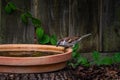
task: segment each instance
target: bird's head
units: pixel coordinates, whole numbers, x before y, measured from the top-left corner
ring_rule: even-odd
[[[60,44],[60,41],[58,41],[56,45],[57,48]]]

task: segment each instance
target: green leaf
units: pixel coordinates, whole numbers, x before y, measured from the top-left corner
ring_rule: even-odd
[[[76,52],[72,52],[72,58],[78,59],[82,57],[81,56],[80,53]]]
[[[28,24],[28,16],[27,18],[26,13],[22,13],[24,14],[21,14],[21,19],[23,23]]]
[[[35,27],[39,27],[37,26],[41,25],[41,21],[39,19],[32,17],[31,20],[32,18],[32,22]]]
[[[44,34],[43,36],[39,41],[40,44],[45,44],[49,43],[49,39],[50,39],[48,35]]]
[[[102,58],[101,61],[101,65],[111,65],[113,63],[111,58],[107,56],[106,56]]]
[[[44,30],[40,27],[37,27],[36,30],[36,35],[38,39],[41,39],[42,38],[44,34]]]
[[[32,18],[32,14],[29,12],[27,12],[25,13],[26,17],[31,18]]]
[[[92,56],[95,61],[100,59],[101,56],[99,52],[95,51],[92,53]]]
[[[76,52],[72,52],[72,58],[74,58],[78,55],[77,54]]]
[[[8,3],[5,7],[5,9],[6,13],[10,14],[17,9],[14,3],[10,2],[8,2]]]
[[[79,64],[86,66],[90,65],[89,64],[87,58],[81,57],[77,60],[77,65],[81,65]]]
[[[103,65],[102,60],[99,60],[95,61],[91,64],[93,65],[97,65],[98,66]]]
[[[75,59],[76,58],[77,59],[81,58],[81,54],[77,52],[76,53]]]
[[[113,64],[112,58],[107,56],[102,56],[99,60],[95,61],[94,60],[94,64],[99,65],[97,66],[104,65],[109,65]]]
[[[77,51],[79,48],[79,44],[75,44],[73,48],[73,51]]]
[[[13,2],[9,2],[9,4],[8,2],[9,8],[10,6],[13,11],[17,9],[17,8]]]
[[[120,53],[115,53],[113,57],[112,58],[113,62],[116,63],[120,63]]]
[[[56,35],[52,35],[50,38],[50,42],[52,45],[56,45],[57,43],[57,36]]]
[[[11,7],[8,6],[10,5],[6,5],[5,8],[5,12],[8,14],[12,13],[12,11]]]
[[[32,17],[32,15],[28,12],[24,13],[22,13],[21,16],[22,23],[23,22],[26,24],[28,24],[28,19]]]
[[[51,37],[50,42],[52,45],[56,45],[57,41],[58,40],[56,40],[52,38]]]

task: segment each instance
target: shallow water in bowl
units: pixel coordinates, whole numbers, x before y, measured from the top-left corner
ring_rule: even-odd
[[[47,52],[33,51],[25,51],[21,52],[13,51],[2,51],[4,52],[0,52],[0,56],[14,57],[39,57],[52,55],[59,54],[61,53],[53,52]]]

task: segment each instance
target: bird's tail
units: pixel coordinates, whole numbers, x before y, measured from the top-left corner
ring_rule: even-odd
[[[85,35],[84,35],[79,38],[78,41],[80,41],[84,38],[89,36],[93,34],[90,33]]]

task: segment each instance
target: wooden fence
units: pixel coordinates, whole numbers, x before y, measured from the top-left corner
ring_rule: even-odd
[[[80,50],[85,52],[90,51],[96,50],[103,51],[120,51],[120,0],[11,0],[9,1],[13,1],[16,5],[17,7],[30,10],[33,15],[41,20],[43,28],[45,29],[46,33],[50,34],[48,35],[56,34],[58,38],[61,38],[69,36],[81,36],[88,33],[92,33],[92,36],[88,38],[87,38],[80,42]],[[9,15],[5,13],[4,8],[6,4],[5,0],[0,0],[0,42],[1,44],[6,43],[33,43],[34,39],[34,27],[33,27],[30,22],[28,25],[24,25],[21,21],[19,12],[13,12],[15,13]]]

